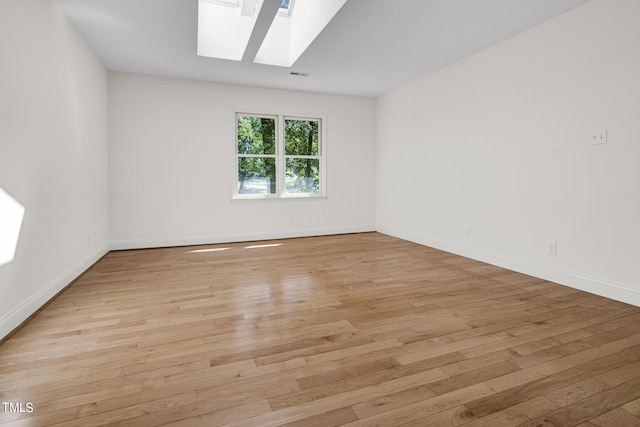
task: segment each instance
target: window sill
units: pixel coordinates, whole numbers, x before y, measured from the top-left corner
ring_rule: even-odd
[[[317,194],[300,194],[294,195],[289,194],[285,195],[250,195],[244,196],[236,195],[232,196],[231,200],[235,202],[236,201],[259,201],[264,200],[279,201],[286,200],[284,201],[293,200],[320,200],[327,199],[327,195]]]

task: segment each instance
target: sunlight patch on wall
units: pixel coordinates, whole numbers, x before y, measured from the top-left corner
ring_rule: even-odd
[[[1,186],[0,189],[0,267],[13,261],[17,246],[24,216],[25,207],[8,194]]]

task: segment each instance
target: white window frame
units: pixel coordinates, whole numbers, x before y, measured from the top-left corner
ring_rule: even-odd
[[[327,149],[326,126],[327,120],[325,115],[276,114],[270,113],[252,113],[236,112],[234,116],[234,176],[232,184],[232,199],[237,200],[284,199],[302,199],[327,198],[326,183],[326,155]],[[239,116],[266,118],[275,119],[276,137],[275,155],[250,155],[238,153],[238,130],[237,121]],[[276,194],[238,194],[239,182],[238,159],[242,157],[276,157]],[[318,156],[285,155],[285,120],[305,120],[318,122]],[[320,176],[319,183],[321,190],[317,193],[291,193],[286,191],[286,158],[303,158],[318,159]]]

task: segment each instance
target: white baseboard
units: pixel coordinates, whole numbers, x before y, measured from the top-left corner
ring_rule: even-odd
[[[79,262],[68,269],[44,286],[40,291],[33,295],[23,303],[15,308],[11,311],[0,318],[0,338],[5,337],[37,311],[59,292],[71,283],[78,277],[109,251],[109,247],[105,244],[88,255]]]
[[[551,267],[533,264],[524,260],[497,254],[491,253],[467,246],[452,244],[401,230],[382,226],[378,226],[376,231],[395,237],[476,260],[549,281],[636,306],[640,306],[640,291],[621,284],[614,283]]]
[[[119,250],[184,246],[238,242],[262,240],[268,240],[303,237],[368,232],[377,231],[374,225],[368,226],[360,226],[337,228],[309,229],[297,230],[289,232],[283,231],[264,233],[230,234],[220,234],[205,236],[162,239],[146,239],[114,240],[111,244],[111,250]]]

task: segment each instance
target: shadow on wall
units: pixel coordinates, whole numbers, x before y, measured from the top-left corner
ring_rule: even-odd
[[[15,255],[24,216],[25,207],[16,200],[0,186],[0,267],[13,261]]]

